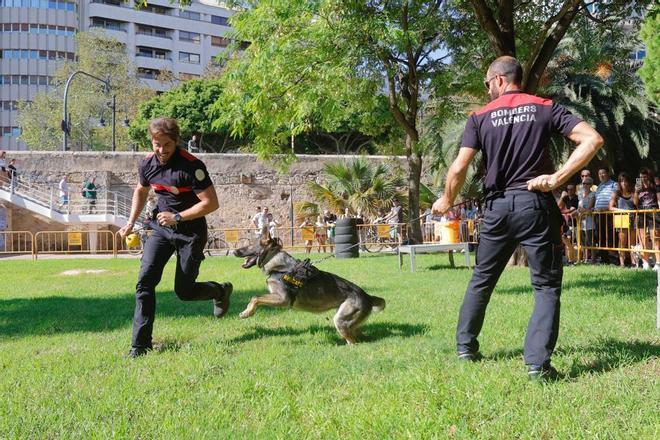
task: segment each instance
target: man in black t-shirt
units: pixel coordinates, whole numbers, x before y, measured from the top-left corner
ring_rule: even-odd
[[[203,251],[207,241],[207,224],[204,216],[218,209],[219,205],[216,193],[204,163],[177,145],[180,141],[180,132],[176,120],[169,118],[158,118],[149,123],[149,133],[152,139],[153,152],[140,162],[138,172],[139,178],[133,194],[131,213],[127,224],[119,232],[123,239],[132,231],[134,224],[146,203],[150,188],[158,195],[156,214],[150,223],[153,231],[145,243],[136,290],[136,304],[133,323],[132,346],[128,356],[133,357],[144,355],[152,346],[152,333],[155,316],[155,287],[160,281],[164,267],[173,253],[177,254],[177,259],[174,290],[177,296],[183,301],[204,300],[213,300],[213,312],[216,317],[222,317],[227,311],[232,290],[232,283],[196,282],[200,265],[204,257]]]
[[[460,311],[456,339],[459,359],[473,361],[481,359],[477,337],[481,330],[490,296],[507,262],[518,244],[522,244],[527,254],[535,296],[534,310],[529,322],[524,349],[524,356],[530,378],[543,380],[558,375],[549,362],[558,336],[562,267],[560,229],[561,219],[559,210],[551,192],[588,163],[602,145],[602,139],[596,131],[564,108],[550,100],[522,93],[522,67],[514,57],[505,56],[497,59],[490,65],[484,82],[492,102],[471,114],[465,127],[458,156],[448,171],[444,195],[433,204],[433,213],[444,214],[449,210],[464,182],[468,167],[478,151],[482,152],[486,168],[484,185],[487,194],[476,257],[477,262]],[[565,164],[556,173],[547,148],[553,132],[560,133],[578,145]]]

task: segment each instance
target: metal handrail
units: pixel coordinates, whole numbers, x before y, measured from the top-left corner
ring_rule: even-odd
[[[12,180],[5,174],[0,174],[0,189],[10,192],[60,214],[88,214],[111,215],[128,218],[130,214],[132,198],[128,195],[119,192],[102,189],[97,190],[97,199],[92,210],[88,200],[83,197],[79,191],[69,191],[68,203],[62,206],[59,203],[59,190],[57,186],[49,183],[39,182],[28,177],[17,176]],[[144,212],[139,218],[143,218]]]

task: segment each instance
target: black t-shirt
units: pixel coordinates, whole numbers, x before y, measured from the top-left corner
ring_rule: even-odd
[[[200,202],[196,194],[213,185],[204,163],[188,152],[178,147],[169,162],[162,165],[154,154],[150,154],[140,162],[138,171],[140,185],[145,186],[151,186],[158,195],[158,211],[163,212],[181,212]]]
[[[486,167],[485,186],[486,192],[501,191],[508,189],[525,188],[527,181],[540,175],[554,173],[554,168],[547,147],[552,134],[557,132],[567,136],[578,123],[582,120],[551,100],[515,91],[506,93],[469,116],[462,138],[461,147],[473,148],[482,150]]]
[[[566,209],[567,209],[571,208],[578,209],[579,199],[577,195],[571,196],[567,195],[562,198],[562,200],[564,203]]]
[[[660,187],[656,187],[655,183],[651,183],[648,187],[642,189],[638,192],[639,204],[639,209],[658,209],[657,192],[660,192]]]

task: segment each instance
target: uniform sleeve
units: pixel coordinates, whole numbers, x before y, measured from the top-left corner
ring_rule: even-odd
[[[208,188],[212,183],[206,167],[202,161],[196,160],[193,164],[192,181],[192,185],[194,192],[198,193]]]
[[[582,122],[582,119],[574,115],[564,107],[556,103],[552,103],[552,126],[554,130],[560,133],[565,136],[568,136],[572,130],[578,123]]]
[[[142,160],[139,164],[138,169],[138,174],[139,182],[141,186],[146,187],[150,185],[149,182],[145,176],[145,169],[147,161],[146,160]]]
[[[480,150],[482,147],[478,134],[478,129],[476,115],[473,113],[468,119],[462,137],[461,144],[461,148],[472,148]]]

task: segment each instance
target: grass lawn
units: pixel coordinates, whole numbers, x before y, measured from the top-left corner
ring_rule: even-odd
[[[454,333],[458,311],[471,270],[449,268],[446,255],[418,255],[418,273],[397,270],[396,256],[386,255],[349,260],[329,259],[318,267],[340,274],[387,301],[385,312],[373,314],[364,327],[365,343],[347,347],[334,329],[331,312],[318,315],[303,312],[262,308],[250,319],[237,318],[251,296],[265,292],[265,279],[257,269],[243,270],[237,258],[209,258],[203,263],[199,279],[230,280],[235,284],[231,312],[221,320],[212,318],[210,302],[181,303],[173,293],[173,265],[169,264],[159,288],[154,338],[156,350],[135,361],[124,358],[129,348],[136,278],[139,265],[138,259],[0,261],[0,395],[0,438],[139,438],[143,439],[344,438],[374,439],[391,438],[526,438],[651,439],[660,437],[660,332],[655,327],[655,273],[604,267],[570,267],[565,271],[560,339],[553,362],[564,376],[558,382],[542,385],[528,382],[522,358],[523,339],[533,302],[527,269],[506,269],[493,296],[480,340],[485,361],[466,365],[455,360]],[[61,275],[71,269],[103,269],[108,272]]]

